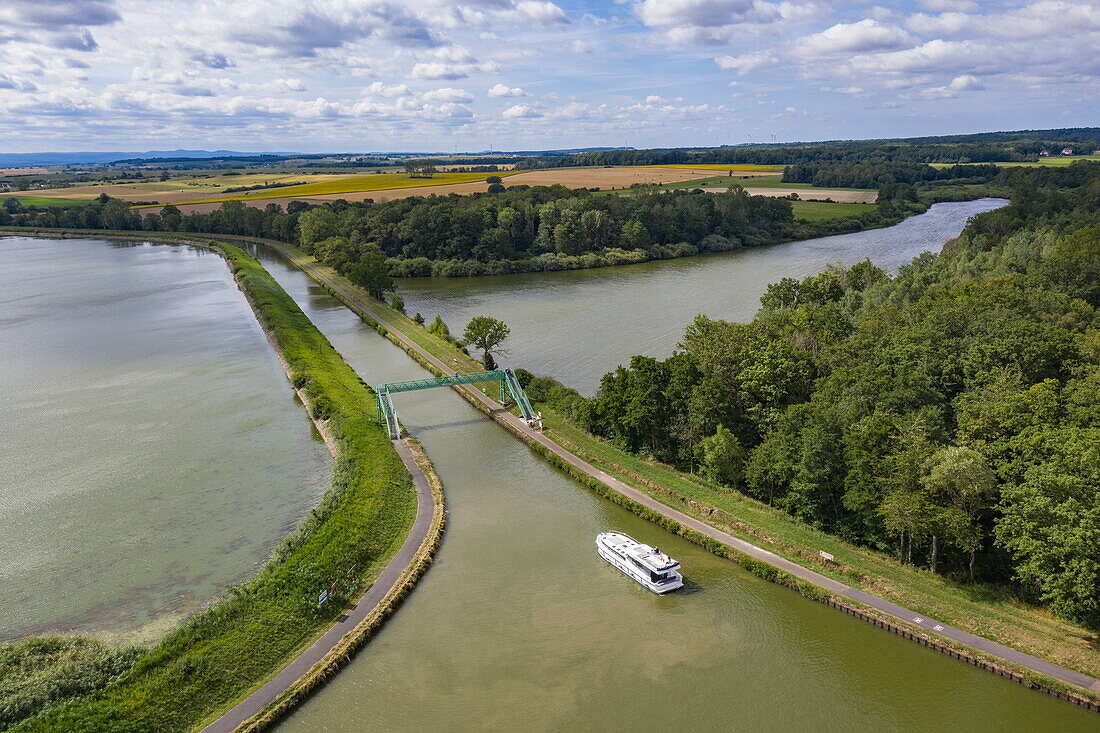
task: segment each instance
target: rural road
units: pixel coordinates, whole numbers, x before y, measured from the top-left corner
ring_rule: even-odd
[[[830,578],[731,535],[675,509],[657,500],[583,460],[548,438],[479,390],[467,385],[452,387],[488,408],[494,418],[531,442],[538,442],[561,459],[622,495],[697,532],[778,568],[794,576],[871,607],[909,624],[1067,683],[1100,693],[1100,680],[1013,649],[988,639],[963,631]],[[343,298],[368,314],[408,348],[414,350],[446,375],[456,374],[455,370],[430,354],[379,315],[369,304],[343,289],[286,247],[264,239],[264,244],[279,252],[298,267],[326,285]]]
[[[427,477],[416,463],[411,450],[404,440],[394,440],[393,445],[412,476],[417,499],[417,514],[410,532],[401,547],[367,591],[334,625],[274,677],[215,721],[203,728],[204,733],[229,733],[261,711],[302,677],[367,616],[389,593],[419,550],[431,527],[434,502]]]

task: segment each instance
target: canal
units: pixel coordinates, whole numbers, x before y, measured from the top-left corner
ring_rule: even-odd
[[[278,361],[220,255],[185,246],[14,237],[0,239],[0,452],[0,640],[69,629],[103,632],[125,639],[152,639],[217,596],[227,584],[244,580],[311,508],[330,481],[331,459],[289,386]]]
[[[1095,730],[1095,714],[1035,693],[879,630],[747,573],[596,496],[555,471],[449,390],[399,394],[396,403],[404,425],[424,444],[447,488],[449,531],[434,566],[402,608],[348,667],[278,727],[281,733],[367,730],[378,731],[519,729],[532,730],[761,730],[974,731]],[[464,322],[460,307],[505,318],[518,338],[537,323],[559,331],[516,347],[508,362],[528,367],[536,354],[569,381],[566,354],[578,341],[602,369],[634,353],[672,348],[683,321],[666,328],[659,303],[650,308],[650,323],[675,336],[649,344],[612,338],[607,325],[631,321],[630,309],[647,299],[634,290],[662,293],[688,288],[674,318],[700,311],[732,318],[750,318],[754,304],[739,311],[721,297],[708,301],[707,286],[750,304],[770,280],[813,273],[829,262],[875,258],[875,239],[856,238],[858,252],[823,241],[783,246],[821,248],[816,264],[803,259],[798,267],[761,270],[750,256],[779,257],[779,248],[626,269],[552,275],[543,286],[534,278],[509,278],[499,294],[483,282],[439,282],[440,295],[421,282],[408,302],[454,303],[452,327]],[[258,254],[271,272],[364,379],[373,384],[423,376],[423,370],[300,272],[262,248]],[[683,563],[687,589],[659,598],[616,572],[596,555],[593,538],[604,529],[618,529],[668,552]],[[614,321],[587,319],[584,315],[606,307],[609,287],[628,299]],[[943,245],[934,237],[905,243],[911,255]],[[945,238],[960,230],[971,209],[958,209]],[[481,304],[461,305],[463,287]],[[526,297],[543,302],[542,308],[520,307]],[[694,285],[689,270],[706,285]],[[898,253],[891,267],[908,258]]]

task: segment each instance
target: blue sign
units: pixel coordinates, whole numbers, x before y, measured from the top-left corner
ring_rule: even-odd
[[[318,606],[322,605],[328,600],[329,596],[329,590],[324,590],[326,591],[321,592],[318,598]]]

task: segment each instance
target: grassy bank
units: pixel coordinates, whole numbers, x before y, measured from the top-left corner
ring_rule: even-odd
[[[846,543],[751,498],[658,463],[646,461],[586,432],[542,403],[548,437],[580,457],[669,506],[806,567],[959,628],[1092,676],[1100,675],[1100,656],[1096,649],[1096,633],[1016,599],[1001,588],[960,583],[898,561],[888,555]],[[477,371],[483,367],[446,341],[431,334],[404,315],[370,298],[336,273],[307,256],[301,255],[306,264],[371,306],[371,310],[427,352],[459,371]],[[825,564],[817,553],[823,550],[834,555],[838,562]],[[1043,683],[1057,689],[1066,687],[1050,679]],[[728,549],[717,548],[719,554],[732,554]],[[493,385],[486,385],[486,392],[492,396]]]
[[[101,690],[48,709],[14,728],[20,731],[59,730],[127,730],[186,731],[206,722],[272,675],[343,612],[346,604],[386,563],[405,539],[416,512],[416,500],[407,471],[374,417],[374,395],[285,292],[258,263],[237,247],[225,246],[226,259],[291,374],[296,389],[337,455],[332,487],[291,536],[283,541],[254,579],[232,590],[229,597],[194,617],[142,655],[128,672]],[[319,610],[317,595],[336,583],[335,598]]]

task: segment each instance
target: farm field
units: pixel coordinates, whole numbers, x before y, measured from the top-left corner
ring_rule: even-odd
[[[0,199],[14,198],[25,206],[50,207],[63,207],[81,205],[86,205],[91,203],[91,199],[64,198],[32,195],[33,196],[15,195],[0,195]]]
[[[715,171],[726,171],[745,172],[762,174],[773,173],[782,173],[785,166],[781,165],[732,164],[662,164],[653,167],[672,169],[681,169]]]
[[[44,198],[81,199],[93,199],[104,193],[115,198],[134,201],[145,201],[153,199],[167,203],[177,200],[188,200],[200,196],[221,193],[227,188],[288,181],[323,182],[347,177],[346,175],[305,173],[289,174],[281,173],[252,173],[228,176],[220,175],[208,175],[193,177],[176,177],[163,181],[155,179],[123,183],[99,183],[33,190],[33,195]]]
[[[996,162],[992,164],[1002,167],[1032,167],[1037,166],[1060,167],[1067,166],[1078,161],[1100,161],[1100,155],[1074,156],[1069,156],[1053,155],[1049,157],[1041,158],[1037,161],[1019,162]],[[952,164],[933,163],[932,166],[938,168],[950,167]]]
[[[216,199],[218,203],[231,200],[246,201],[287,197],[304,198],[337,194],[371,192],[380,190],[433,187],[450,184],[478,182],[483,185],[486,177],[494,174],[478,173],[438,173],[430,179],[412,177],[403,173],[390,173],[345,177],[332,177],[328,180],[307,183],[274,189],[243,192],[237,195],[221,196]],[[180,203],[209,203],[211,200],[188,200]],[[501,172],[497,174],[503,177],[516,175],[510,172]]]
[[[432,179],[410,179],[402,174],[384,174],[348,177],[332,182],[329,188],[339,189],[326,191],[315,185],[258,191],[254,195],[224,196],[206,198],[156,197],[160,202],[177,204],[184,213],[209,211],[227,200],[254,201],[284,205],[293,199],[319,202],[341,199],[357,201],[369,198],[377,202],[422,195],[468,194],[486,191],[484,180],[488,175],[498,175],[506,179],[505,185],[551,186],[560,185],[572,188],[622,189],[638,183],[651,184],[672,184],[712,177],[709,171],[674,170],[641,166],[623,167],[562,168],[515,172],[438,174]],[[395,180],[409,182],[403,185],[388,183]],[[147,200],[149,193],[136,199]]]
[[[801,201],[793,201],[794,216],[807,221],[818,221],[827,219],[858,215],[873,210],[874,204],[858,203],[832,203]]]
[[[804,187],[764,188],[758,188],[754,186],[747,186],[746,189],[750,194],[777,197],[784,197],[795,194],[804,199],[831,199],[839,203],[849,203],[868,204],[875,203],[878,195],[877,191],[870,190],[815,188],[811,186]],[[711,191],[720,191],[725,189],[703,189]]]

